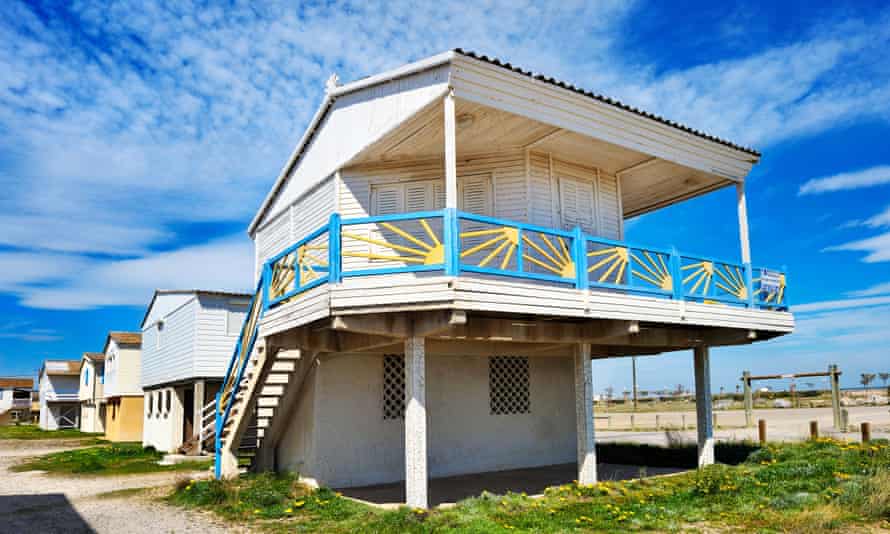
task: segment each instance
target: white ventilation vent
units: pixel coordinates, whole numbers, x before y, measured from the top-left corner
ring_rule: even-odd
[[[403,419],[405,410],[405,361],[403,355],[385,355],[383,359],[383,416],[384,420],[391,419]]]
[[[529,376],[529,362],[527,357],[510,356],[489,357],[490,414],[497,415],[526,414],[530,413]]]

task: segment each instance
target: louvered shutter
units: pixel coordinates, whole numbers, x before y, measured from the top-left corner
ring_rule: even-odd
[[[445,185],[443,181],[437,181],[433,182],[432,189],[432,193],[433,205],[432,209],[437,210],[444,209],[446,201]]]
[[[585,232],[594,233],[596,228],[595,195],[593,182],[563,177],[559,177],[560,199],[562,226],[564,230],[572,230],[579,225]]]
[[[404,207],[403,186],[400,184],[381,186],[375,187],[373,191],[372,210],[372,215],[390,215],[404,212]]]
[[[477,215],[488,216],[492,216],[492,196],[490,176],[487,175],[463,177],[460,181],[460,210]]]

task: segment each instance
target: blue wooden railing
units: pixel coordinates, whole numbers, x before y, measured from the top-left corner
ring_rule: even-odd
[[[260,320],[265,311],[321,284],[341,282],[342,278],[416,272],[439,272],[451,276],[472,273],[561,284],[580,289],[596,289],[679,300],[762,309],[788,309],[784,272],[662,248],[645,246],[588,235],[579,228],[567,231],[444,209],[435,211],[346,219],[332,213],[329,222],[266,261],[217,401],[217,456],[220,450],[221,438],[256,339]]]

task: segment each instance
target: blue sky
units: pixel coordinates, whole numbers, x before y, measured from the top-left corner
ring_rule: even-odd
[[[0,317],[0,374],[31,375],[45,358],[77,358],[84,351],[100,350],[108,329],[136,330],[154,287],[250,288],[253,251],[244,229],[321,99],[325,79],[334,72],[347,81],[458,46],[507,59],[764,152],[747,185],[754,264],[788,268],[799,330],[776,342],[713,351],[713,386],[734,389],[740,371],[775,372],[822,369],[836,361],[845,372],[843,383],[853,385],[860,372],[890,371],[890,71],[890,10],[883,2],[773,2],[763,3],[561,2],[551,7],[522,2],[350,3],[248,5],[241,3],[45,2],[27,3],[10,0],[0,3]],[[631,221],[628,239],[731,259],[739,257],[734,192],[725,190]],[[639,361],[640,385],[652,389],[691,381],[691,354],[678,353]],[[610,382],[619,390],[629,384],[629,359],[597,364],[599,390]]]

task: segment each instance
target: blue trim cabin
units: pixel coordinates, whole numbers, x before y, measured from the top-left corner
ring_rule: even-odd
[[[794,322],[786,303],[785,274],[750,263],[744,183],[759,153],[568,85],[457,49],[343,86],[332,76],[323,102],[248,229],[256,245],[257,289],[217,401],[217,475],[237,474],[237,456],[247,448],[253,451],[252,469],[297,471],[321,484],[343,488],[404,481],[407,504],[428,506],[428,478],[576,462],[579,482],[596,481],[591,360],[693,349],[698,407],[700,464],[713,463],[709,363],[710,347],[750,344],[792,332]],[[632,244],[624,240],[624,220],[726,187],[736,188],[740,242],[738,258],[719,258],[698,254],[694,243]]]

